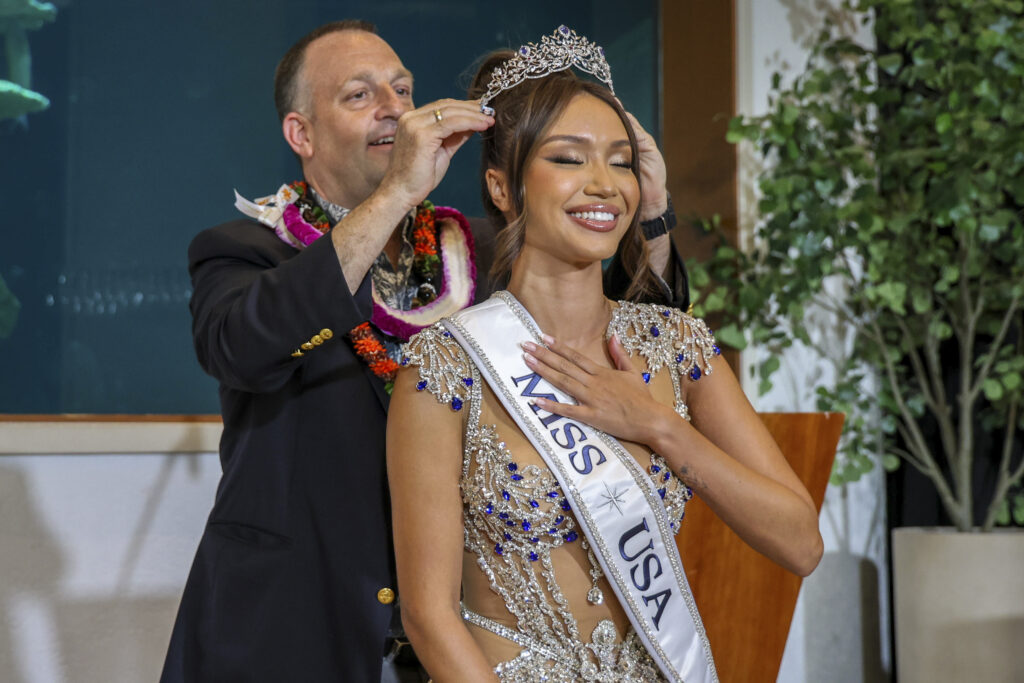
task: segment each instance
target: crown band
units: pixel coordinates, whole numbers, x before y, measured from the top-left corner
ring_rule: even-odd
[[[522,46],[513,57],[494,69],[486,92],[481,98],[481,112],[493,114],[493,109],[485,105],[499,94],[516,86],[528,79],[536,79],[573,67],[593,75],[605,84],[614,95],[614,91],[609,67],[602,48],[562,24],[549,36],[542,36],[540,44],[528,43]]]

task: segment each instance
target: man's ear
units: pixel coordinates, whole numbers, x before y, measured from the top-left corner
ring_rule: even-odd
[[[507,217],[509,213],[513,210],[513,205],[511,191],[506,174],[503,172],[493,168],[488,168],[485,172],[485,179],[491,199],[495,206]]]
[[[282,130],[284,138],[295,154],[304,160],[313,157],[313,146],[312,129],[308,120],[302,114],[293,111],[287,114],[282,122]]]

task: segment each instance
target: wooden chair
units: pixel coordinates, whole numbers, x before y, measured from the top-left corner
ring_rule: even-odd
[[[778,566],[749,547],[734,533],[699,499],[695,498],[687,504],[685,522],[677,541],[686,572],[711,645],[720,680],[724,683],[770,683],[776,681],[802,579]],[[821,508],[845,415],[838,413],[762,413],[761,417],[797,475],[808,489],[819,512]]]

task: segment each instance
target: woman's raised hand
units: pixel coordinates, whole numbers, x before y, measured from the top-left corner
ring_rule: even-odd
[[[525,361],[528,366],[553,386],[576,399],[579,405],[557,402],[540,398],[534,399],[537,406],[546,411],[580,421],[623,440],[649,444],[666,419],[672,421],[678,417],[671,408],[657,402],[616,336],[610,339],[608,345],[614,368],[602,367],[572,348],[544,335],[546,347],[530,342],[523,343]]]

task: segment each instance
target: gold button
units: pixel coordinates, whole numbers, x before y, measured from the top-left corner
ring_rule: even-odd
[[[395,598],[395,594],[393,590],[385,587],[379,590],[377,594],[377,598],[380,603],[387,605],[392,603]]]
[[[328,328],[324,328],[319,333],[322,338],[326,340],[333,337],[333,331]]]
[[[307,351],[311,350],[315,347],[314,346],[311,342],[306,342],[301,345],[301,349]]]
[[[293,357],[301,357],[305,354],[300,350],[296,350],[290,355]]]
[[[319,345],[323,344],[324,340],[319,334],[313,336],[310,340],[311,343],[315,345]]]

